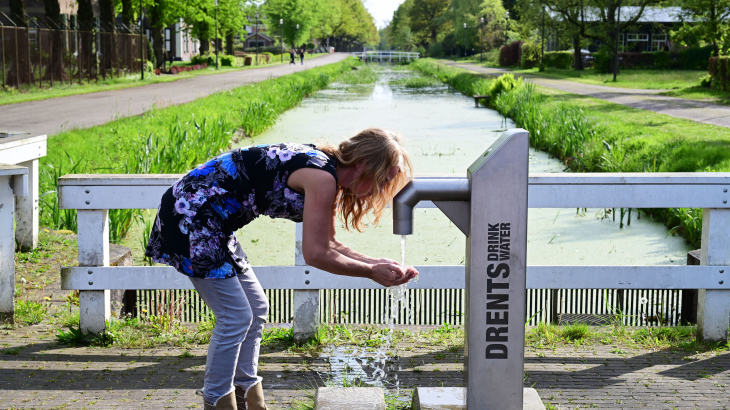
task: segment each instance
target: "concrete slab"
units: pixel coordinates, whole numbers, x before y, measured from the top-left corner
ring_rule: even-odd
[[[316,392],[314,410],[386,410],[383,389],[376,387],[319,387]]]
[[[429,388],[417,388],[414,392],[411,410],[466,410],[466,388],[460,387],[431,387]],[[546,410],[536,390],[532,388],[524,388],[523,399],[523,410]]]

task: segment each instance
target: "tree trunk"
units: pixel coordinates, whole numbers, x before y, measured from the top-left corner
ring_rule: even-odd
[[[11,17],[15,18],[15,23],[23,27],[27,26],[28,22],[26,16],[26,11],[25,0],[10,0],[9,4],[10,8]]]
[[[131,0],[121,0],[122,8],[122,21],[125,26],[130,27],[133,23],[135,19],[134,18],[135,10]]]
[[[163,31],[164,27],[158,26],[161,19],[160,7],[162,7],[158,4],[148,8],[148,14],[151,25],[151,32],[154,52],[157,62],[157,68],[164,68],[166,60],[166,53],[164,47],[164,38]]]
[[[77,12],[79,36],[79,49],[78,53],[79,65],[81,72],[81,77],[89,79],[96,77],[96,64],[97,66],[96,54],[94,50],[94,35],[93,31],[95,18],[93,11],[92,0],[78,0],[78,12]]]
[[[100,19],[102,24],[108,30],[101,30],[101,63],[102,71],[105,77],[107,72],[113,72],[118,62],[118,57],[116,33],[116,14],[114,0],[99,0]]]
[[[61,30],[50,30],[49,33],[51,45],[51,53],[49,64],[49,69],[46,70],[44,80],[68,81],[68,76],[65,70],[63,56],[64,50],[62,32]],[[45,11],[47,19],[61,27],[60,5],[58,0],[45,0]]]
[[[200,39],[199,37],[200,44],[199,51],[201,55],[210,51],[210,39],[208,35],[209,26],[207,22],[200,21],[199,26],[199,33]]]
[[[583,62],[582,57],[580,41],[580,36],[573,36],[574,56],[574,69],[580,71],[584,70]]]
[[[226,44],[225,51],[226,49],[226,54],[230,55],[234,55],[234,50],[233,45],[234,47],[234,41],[233,34],[229,34],[225,36]]]

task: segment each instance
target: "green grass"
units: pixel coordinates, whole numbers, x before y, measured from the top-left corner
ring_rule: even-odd
[[[61,83],[56,80],[51,88],[50,83],[44,82],[43,87],[24,85],[20,89],[10,88],[4,90],[0,87],[0,105],[42,100],[97,92],[123,89],[153,84],[170,82],[203,75],[210,75],[236,71],[267,67],[289,63],[285,60],[283,64],[277,59],[268,65],[236,67],[221,67],[217,70],[213,67],[196,71],[182,72],[176,75],[163,75],[157,76],[149,72],[145,73],[145,80],[141,80],[139,73],[126,75],[116,78],[109,77],[105,80],[88,82],[84,79],[80,85],[77,79],[72,83],[67,82]],[[173,65],[190,65],[189,63],[177,62]],[[316,54],[307,58],[314,58],[327,54]]]
[[[140,116],[119,119],[103,125],[86,129],[65,131],[50,138],[48,142],[48,155],[41,159],[41,191],[45,193],[41,200],[41,225],[75,231],[75,211],[58,210],[57,178],[68,173],[182,173],[227,149],[233,141],[256,136],[273,125],[281,113],[298,105],[305,97],[327,85],[344,74],[353,76],[351,67],[358,64],[352,58],[342,62],[316,68],[238,88],[217,93],[183,105],[153,109]],[[119,242],[126,234],[139,213],[137,210],[111,210],[110,215],[110,240]]]
[[[493,99],[494,108],[503,115],[514,120],[517,125],[530,131],[531,145],[563,160],[568,168],[575,172],[730,172],[730,129],[676,118],[588,97],[526,84]],[[437,71],[437,64],[425,58],[412,65],[418,69],[448,83],[467,95],[473,95],[475,90],[489,87],[493,80],[456,68],[441,65]],[[698,247],[701,236],[701,210],[685,209],[655,209],[645,211],[666,224],[673,234],[681,234],[693,245]]]
[[[617,77],[617,81],[613,83],[613,74],[600,73],[594,69],[588,69],[581,71],[547,68],[543,72],[539,72],[538,67],[528,69],[514,69],[512,72],[550,78],[568,80],[586,84],[635,89],[669,90],[676,89],[683,89],[698,86],[701,77],[707,75],[707,70],[661,70],[627,69],[622,70]]]

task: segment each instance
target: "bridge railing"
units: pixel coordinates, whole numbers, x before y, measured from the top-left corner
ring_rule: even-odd
[[[527,288],[538,289],[698,289],[698,337],[705,340],[726,340],[730,321],[730,208],[730,173],[626,173],[544,174],[536,173],[529,176],[528,207],[537,208],[703,208],[701,266],[527,266]],[[84,331],[101,332],[110,316],[109,289],[192,289],[191,281],[170,267],[109,267],[108,209],[156,209],[163,194],[181,175],[90,175],[74,174],[59,178],[61,209],[78,209],[78,267],[62,267],[62,290],[80,290],[81,327]],[[295,266],[253,266],[263,287],[267,289],[294,289],[294,332],[302,338],[312,333],[318,324],[319,289],[371,289],[380,287],[367,279],[337,276],[305,265],[301,252],[302,228],[298,223],[293,248]],[[414,289],[459,289],[465,286],[465,266],[417,266],[421,274],[418,282],[408,285]],[[432,203],[420,203],[420,207],[433,207]]]
[[[372,61],[385,62],[383,61],[392,62],[396,62],[418,60],[420,56],[420,53],[414,52],[388,51],[366,51],[362,52],[353,52],[352,55],[364,62]]]

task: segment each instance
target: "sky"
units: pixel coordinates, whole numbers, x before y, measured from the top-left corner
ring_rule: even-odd
[[[374,18],[376,26],[379,28],[384,28],[392,18],[393,13],[401,3],[402,3],[406,0],[364,0],[363,2],[366,8]]]

